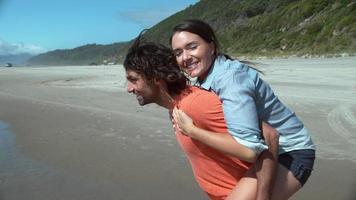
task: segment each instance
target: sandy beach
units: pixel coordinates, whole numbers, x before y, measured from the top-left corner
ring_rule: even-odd
[[[173,130],[170,124],[167,111],[155,105],[140,107],[133,96],[126,93],[124,71],[122,66],[67,66],[65,67],[30,67],[0,68],[0,200],[44,200],[71,199],[75,200],[110,199],[134,200],[139,199],[168,199],[172,200],[193,199],[198,200],[207,199],[196,184],[186,159],[176,143]],[[292,199],[296,200],[313,199],[328,199],[347,200],[356,199],[355,189],[356,185],[356,56],[343,58],[305,59],[300,58],[259,60],[255,62],[264,63],[257,67],[264,72],[263,79],[269,83],[280,98],[297,113],[309,129],[317,148],[317,158],[314,171],[308,183]]]

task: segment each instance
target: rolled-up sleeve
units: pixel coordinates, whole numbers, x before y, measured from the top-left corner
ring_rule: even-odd
[[[231,69],[217,75],[211,89],[217,93],[222,102],[224,115],[229,132],[237,141],[239,143],[253,150],[257,153],[259,153],[268,148],[267,147],[261,137],[261,132],[259,126],[259,120],[255,100],[255,95],[256,87],[255,82],[258,78],[258,74],[252,73],[248,73],[247,70],[235,69]]]

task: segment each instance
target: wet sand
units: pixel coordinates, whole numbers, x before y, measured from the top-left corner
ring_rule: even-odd
[[[122,66],[75,66],[77,67],[0,68],[0,121],[5,122],[0,124],[0,200],[25,199],[47,200],[54,199],[207,199],[195,182],[188,164],[175,140],[166,111],[155,105],[141,107],[137,104],[136,99],[125,92],[125,81]],[[356,97],[356,58],[338,58],[336,59],[320,59],[258,60],[268,65],[259,66],[266,74],[263,78],[269,82],[281,99],[287,103],[302,119],[310,130],[318,149],[315,169],[310,180],[301,191],[296,194],[292,199],[355,199],[354,189],[356,185]]]

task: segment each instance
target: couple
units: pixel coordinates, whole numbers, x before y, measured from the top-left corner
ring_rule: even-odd
[[[172,115],[178,142],[187,156],[197,181],[201,187],[211,199],[287,199],[300,189],[310,176],[315,156],[314,145],[308,132],[302,123],[274,94],[270,87],[259,77],[258,72],[247,65],[218,52],[218,43],[210,25],[198,20],[186,20],[174,27],[171,43],[172,49],[167,48],[158,44],[141,42],[141,36],[138,37],[127,53],[124,65],[128,82],[127,91],[135,94],[140,105],[155,103],[168,109]],[[199,87],[190,86],[185,74],[191,77],[197,77]]]

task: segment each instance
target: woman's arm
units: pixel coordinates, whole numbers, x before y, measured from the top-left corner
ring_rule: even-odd
[[[213,132],[205,130],[195,126],[191,118],[182,111],[176,108],[174,108],[172,115],[174,120],[176,124],[176,127],[179,131],[188,136],[222,152],[229,155],[236,157],[240,159],[251,163],[255,162],[257,158],[257,154],[252,150],[236,142],[236,141],[230,134]]]
[[[258,111],[257,106],[261,104],[255,101],[258,99],[258,95],[256,91],[256,79],[258,78],[257,74],[249,74],[247,67],[236,68],[232,67],[231,68],[216,76],[211,88],[219,97],[221,99],[224,115],[228,129],[228,131],[239,143],[252,149],[259,154],[268,148],[263,142],[260,126],[260,118],[258,115]]]
[[[262,127],[262,135],[259,125],[259,120],[264,118],[266,114],[264,109],[269,105],[265,96],[269,94],[270,90],[267,90],[266,84],[261,80],[257,72],[240,63],[234,62],[227,67],[224,72],[215,76],[214,82],[211,86],[211,89],[218,94],[223,104],[224,114],[230,134],[234,136],[238,142],[246,146],[255,150],[256,152],[261,153],[255,165],[258,179],[258,191],[257,199],[269,199],[271,189],[273,188],[273,181],[275,177],[275,173],[278,162],[277,156],[278,148],[278,134],[272,132],[264,127]],[[261,141],[263,134],[267,146]]]

